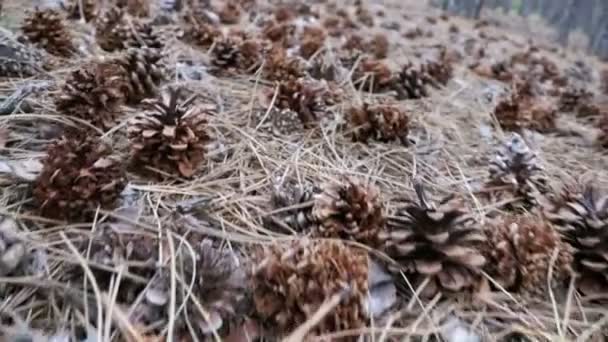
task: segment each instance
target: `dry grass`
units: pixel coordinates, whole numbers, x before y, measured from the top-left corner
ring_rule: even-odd
[[[487,176],[487,160],[505,136],[495,123],[492,112],[496,99],[506,86],[499,82],[478,79],[463,62],[457,66],[454,79],[445,88],[433,91],[429,98],[398,103],[411,114],[413,125],[410,137],[416,144],[408,147],[392,144],[372,143],[368,145],[353,143],[343,127],[343,113],[349,104],[363,99],[390,100],[390,95],[372,95],[359,92],[348,82],[344,83],[345,101],[330,108],[331,119],[318,128],[285,135],[273,134],[272,123],[259,100],[261,92],[269,90],[259,75],[216,79],[207,75],[200,81],[178,80],[174,82],[202,95],[203,100],[218,105],[218,114],[209,120],[214,139],[209,158],[194,179],[153,183],[132,174],[120,208],[112,212],[99,211],[94,223],[70,225],[40,217],[32,207],[28,184],[2,179],[0,214],[18,220],[21,234],[30,250],[44,256],[40,275],[0,278],[0,330],[13,330],[10,321],[52,332],[56,329],[67,331],[83,326],[101,342],[122,337],[134,341],[145,341],[142,331],[129,323],[128,316],[141,298],[125,304],[116,302],[120,284],[126,280],[146,285],[149,280],[131,273],[124,267],[112,270],[117,276],[107,290],[100,287],[92,273],[90,256],[74,247],[80,241],[85,241],[104,225],[121,225],[136,233],[167,241],[169,250],[162,249],[159,263],[172,274],[172,288],[182,279],[187,285],[191,280],[177,275],[176,256],[192,253],[188,236],[201,235],[213,237],[247,267],[252,250],[261,244],[298,238],[293,233],[271,230],[263,225],[263,219],[273,214],[268,202],[275,180],[286,176],[321,184],[338,181],[343,175],[366,180],[378,186],[390,210],[392,200],[402,197],[413,197],[412,182],[420,179],[434,194],[465,193],[469,205],[481,221],[491,209],[475,197],[474,191]],[[323,337],[368,336],[370,340],[431,340],[452,326],[456,317],[482,336],[483,341],[505,340],[510,333],[519,333],[531,341],[588,341],[598,337],[608,321],[608,309],[588,298],[580,298],[571,284],[560,293],[549,293],[548,299],[523,298],[503,290],[470,296],[426,299],[409,296],[386,319],[363,330],[340,332]],[[27,160],[41,158],[53,132],[59,127],[85,125],[54,112],[52,97],[56,87],[45,93],[35,94],[27,100],[34,111],[0,116],[0,127],[9,131],[9,145],[1,150],[2,160]],[[526,137],[538,152],[552,181],[559,182],[566,177],[592,173],[597,183],[608,184],[608,158],[582,137],[529,133]],[[388,61],[395,65],[438,42],[459,50],[465,38],[476,35],[472,23],[453,17],[449,22],[426,27],[434,31],[434,37],[410,41],[389,30],[391,50]],[[408,7],[397,0],[384,2],[388,20],[396,20],[406,27],[414,24],[425,25],[424,17],[434,11],[415,5]],[[126,120],[137,112],[138,108],[126,108],[122,122],[103,136],[126,161],[128,155],[125,128]],[[197,59],[206,54],[175,42],[168,51],[168,60],[175,66],[178,55]],[[0,96],[7,96],[29,80],[5,79],[0,81]],[[492,58],[501,58],[501,48],[522,50],[511,41],[501,41],[487,48]],[[78,66],[83,60],[74,60],[48,76],[59,83],[66,72]],[[76,269],[83,273],[78,285],[66,281],[68,274]],[[456,22],[462,33],[452,40],[448,34],[448,26]],[[186,229],[177,233],[172,229],[177,216]],[[7,13],[21,13],[21,8],[5,5]],[[172,296],[172,319],[184,308],[176,307]],[[559,61],[563,68],[573,59],[569,54]],[[509,34],[491,26],[487,31],[491,34]],[[526,42],[522,37],[513,37],[514,42]],[[408,21],[398,18],[407,11]],[[372,8],[381,8],[383,4],[374,2]],[[332,310],[329,298],[325,311]],[[173,319],[164,331],[171,331]],[[79,288],[90,289],[86,296]]]

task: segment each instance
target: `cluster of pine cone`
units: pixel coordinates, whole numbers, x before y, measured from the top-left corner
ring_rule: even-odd
[[[395,303],[379,309],[371,304],[376,286],[396,283],[401,291],[429,297],[479,291],[488,286],[486,274],[496,281],[491,286],[528,296],[544,296],[548,285],[556,288],[575,278],[582,294],[591,294],[608,286],[608,260],[602,247],[608,242],[608,194],[591,183],[575,183],[555,191],[538,157],[517,132],[510,136],[489,161],[488,173],[479,188],[432,199],[423,183],[414,182],[413,194],[401,193],[389,202],[372,183],[351,178],[329,182],[282,180],[267,195],[269,204],[262,223],[266,231],[292,234],[291,240],[251,248],[246,258],[214,239],[184,230],[185,224],[172,216],[160,235],[144,229],[121,230],[112,225],[96,224],[123,203],[128,182],[143,179],[152,183],[195,181],[210,165],[209,150],[223,114],[197,92],[171,81],[184,76],[176,72],[171,49],[178,45],[201,54],[206,79],[187,79],[202,82],[212,79],[240,79],[265,85],[255,129],[264,129],[270,114],[271,133],[286,136],[297,130],[313,134],[333,129],[348,137],[352,146],[376,143],[401,148],[410,146],[414,119],[401,100],[422,100],[450,84],[458,57],[444,45],[431,47],[431,55],[396,64],[387,57],[397,48],[384,33],[359,33],[377,26],[378,15],[360,0],[347,10],[335,3],[320,4],[330,13],[321,13],[317,7],[297,1],[271,6],[251,0],[208,1],[202,0],[109,0],[67,0],[55,7],[33,7],[22,22],[19,37],[2,37],[0,76],[7,79],[61,74],[60,84],[50,93],[54,112],[70,123],[47,147],[39,175],[28,188],[33,200],[26,208],[46,218],[44,222],[83,225],[95,222],[90,238],[67,244],[89,258],[96,289],[114,290],[116,267],[124,271],[125,281],[115,299],[136,334],[159,337],[171,332],[177,340],[224,338],[241,332],[250,321],[256,322],[255,335],[281,339],[317,317],[318,311],[337,297],[337,304],[306,333],[322,334],[362,328],[381,318]],[[474,53],[478,59],[471,67],[477,74],[512,83],[511,94],[497,103],[493,113],[501,128],[510,131],[534,130],[545,133],[556,129],[557,111],[575,112],[579,115],[597,117],[599,143],[608,147],[608,113],[593,103],[594,93],[573,85],[538,48],[534,47],[484,69],[482,50]],[[0,277],[27,275],[27,248],[16,236],[13,222],[8,230],[0,220]],[[482,216],[467,205],[467,194],[493,210]],[[402,34],[411,40],[432,35],[417,27]],[[85,26],[93,39],[82,39],[74,26]],[[182,247],[173,236],[179,233],[190,248]],[[360,98],[347,99],[345,91],[354,89]],[[110,140],[116,132],[122,132],[126,141]],[[388,270],[379,281],[375,268]],[[436,18],[428,18],[428,26],[438,23]],[[72,231],[60,234],[67,241]]]

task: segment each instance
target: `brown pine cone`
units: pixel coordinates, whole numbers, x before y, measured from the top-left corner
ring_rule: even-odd
[[[57,10],[51,9],[42,9],[35,8],[33,12],[29,12],[22,24],[21,29],[27,41],[48,52],[53,55],[61,57],[70,57],[75,53],[76,49],[72,41],[72,37],[71,33],[65,24],[65,20]]]
[[[199,340],[204,340],[216,333],[224,337],[232,322],[244,314],[239,310],[246,292],[246,281],[244,271],[238,267],[233,255],[226,249],[220,249],[214,246],[210,240],[204,240],[193,247],[194,256],[184,247],[176,256],[179,267],[178,274],[182,281],[177,281],[176,302],[177,306],[185,305],[185,309],[175,317],[174,332],[182,340],[193,340],[194,335]],[[136,324],[151,325],[158,327],[157,333],[160,333],[170,318],[171,274],[167,266],[153,281],[144,294],[143,303],[136,307],[133,320]]]
[[[399,74],[398,81],[394,82],[394,87],[398,94],[398,99],[418,99],[429,96],[428,86],[436,86],[436,83],[426,69],[424,65],[419,67],[414,66],[411,62],[403,66]]]
[[[241,8],[237,1],[231,0],[225,2],[223,6],[218,13],[220,20],[223,24],[235,24],[239,23],[241,15]]]
[[[38,178],[34,187],[33,195],[40,208],[42,215],[53,218],[73,221],[86,220],[92,218],[99,205],[104,209],[113,209],[125,185],[125,171],[120,162],[111,156],[112,151],[110,147],[89,136],[62,137],[62,138],[51,145],[47,151],[47,156],[43,163],[43,169]]]
[[[120,56],[116,58],[112,61],[126,70],[129,76],[129,88],[126,94],[128,103],[137,103],[143,99],[152,97],[156,95],[158,86],[167,78],[167,71],[161,61],[161,54],[158,50],[144,47],[145,48],[130,48]]]
[[[109,62],[93,62],[82,66],[67,77],[55,102],[56,110],[63,114],[79,118],[89,122],[93,125],[105,130],[114,127],[117,118],[121,111],[120,106],[125,103],[128,86],[126,70],[117,64]]]
[[[262,30],[262,34],[264,38],[269,40],[274,43],[275,46],[279,47],[288,48],[294,45],[296,29],[295,25],[290,22],[268,22]]]
[[[202,19],[200,14],[194,11],[188,10],[182,17],[180,23],[181,31],[180,38],[186,42],[203,48],[208,48],[213,44],[215,40],[220,38],[222,34],[221,30],[213,24],[206,22]]]
[[[220,38],[216,40],[213,50],[211,52],[211,61],[213,65],[223,72],[235,71],[239,66],[238,63],[240,59],[240,47],[241,41],[239,38],[231,36],[225,36],[227,37]]]
[[[258,68],[262,65],[264,50],[264,45],[259,41],[255,39],[245,39],[239,46],[239,51],[237,55],[237,60],[236,64],[240,67],[240,69],[248,73],[254,72]]]
[[[394,88],[395,80],[392,72],[388,66],[381,61],[369,58],[362,58],[352,74],[352,80],[354,85],[364,91],[368,91],[376,93],[385,91]]]
[[[533,91],[531,81],[527,80],[522,83],[516,83],[510,97],[505,98],[498,103],[494,111],[494,115],[503,129],[510,131],[518,131],[524,129],[529,129],[541,132],[546,132],[555,128],[556,123],[557,109],[555,105],[546,98],[535,96]]]
[[[314,82],[306,80],[303,78],[298,78],[279,83],[277,97],[275,101],[275,106],[282,110],[289,110],[296,113],[301,124],[306,128],[311,128],[316,126],[324,109],[323,94],[325,90]],[[269,98],[273,97],[275,93],[269,94]]]
[[[574,87],[570,86],[563,90],[560,95],[559,104],[560,110],[572,112],[576,111],[582,105],[593,101],[594,97],[593,93],[582,87]]]
[[[97,7],[97,0],[64,0],[61,4],[63,9],[65,10],[67,14],[69,19],[79,19],[83,16],[80,14],[84,14],[85,21],[90,21],[96,17]],[[80,6],[82,2],[82,10]]]
[[[354,141],[367,142],[370,138],[382,142],[386,142],[398,140],[405,145],[409,144],[408,138],[409,126],[409,118],[407,114],[396,106],[384,104],[374,106],[364,103],[363,107],[352,107],[349,112],[349,122],[353,129],[352,137]]]
[[[363,184],[347,179],[342,183],[329,184],[323,187],[323,192],[315,196],[312,214],[317,223],[317,235],[322,237],[337,238],[356,241],[375,247],[379,245],[378,235],[384,228],[385,219],[384,207],[378,190],[372,185]]]
[[[98,44],[103,50],[112,52],[126,49],[131,47],[136,48],[148,47],[154,49],[163,49],[163,44],[160,38],[152,26],[149,24],[129,18],[121,8],[117,7],[110,7],[107,11],[103,12],[101,16],[97,19],[95,27],[95,37]]]
[[[142,103],[149,107],[149,111],[141,114],[130,120],[128,124],[128,134],[131,145],[131,152],[134,164],[139,168],[153,167],[167,173],[188,178],[194,175],[201,162],[205,160],[206,144],[209,139],[207,129],[207,117],[211,113],[202,107],[191,106],[194,96],[184,102],[180,102],[180,89],[169,89],[163,93],[161,99],[145,99]]]
[[[309,319],[322,304],[333,296],[338,295],[342,297],[340,304],[336,307],[317,324],[312,333],[326,333],[359,328],[365,326],[368,319],[365,305],[368,289],[368,256],[361,250],[352,248],[338,241],[298,239],[288,244],[265,248],[252,272],[253,299],[257,314],[267,326],[270,333],[281,336],[289,333]]]
[[[480,227],[469,212],[465,210],[459,200],[452,197],[448,197],[442,200],[436,205],[428,201],[420,184],[414,185],[420,202],[407,201],[405,206],[390,217],[387,224],[388,231],[382,231],[379,237],[385,241],[384,245],[386,253],[398,263],[388,267],[394,272],[403,272],[407,275],[413,276],[414,285],[418,286],[426,278],[430,278],[431,282],[425,293],[432,296],[438,291],[460,291],[475,287],[479,282],[482,269],[486,261],[481,252],[481,244],[485,241],[485,237]]]
[[[375,34],[371,39],[369,43],[371,46],[371,50],[375,58],[381,59],[387,57],[389,50],[390,45],[388,39],[385,34]]]
[[[486,229],[487,241],[484,253],[487,259],[486,270],[504,289],[529,295],[544,296],[549,292],[547,288],[549,268],[554,267],[551,280],[552,287],[560,285],[570,276],[573,257],[571,247],[562,241],[559,233],[553,226],[539,217],[527,216],[514,216],[499,220]],[[555,263],[551,264],[553,254],[557,248],[558,255]]]
[[[304,63],[298,58],[288,56],[286,50],[279,47],[274,47],[269,53],[264,64],[263,73],[267,80],[272,81],[286,81],[300,78],[305,76],[306,70]]]
[[[114,5],[119,8],[123,9],[127,13],[132,16],[137,17],[149,17],[151,10],[151,0],[113,0],[115,1]]]
[[[544,203],[544,214],[556,227],[564,238],[574,248],[574,270],[580,278],[578,285],[585,294],[591,294],[599,292],[605,292],[608,287],[608,262],[606,258],[605,247],[607,243],[608,211],[608,192],[595,186],[591,183],[579,184],[566,185],[561,193],[547,198]]]
[[[316,53],[323,48],[326,38],[326,34],[323,28],[315,26],[306,26],[303,31],[299,39],[300,43],[299,50],[300,55],[304,58],[309,59]]]

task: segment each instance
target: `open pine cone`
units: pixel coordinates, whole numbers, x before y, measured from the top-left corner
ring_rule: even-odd
[[[576,111],[578,107],[586,103],[593,101],[594,95],[586,89],[581,87],[568,87],[561,92],[560,97],[559,106],[560,104],[560,110],[572,112]]]
[[[123,54],[112,61],[124,68],[129,75],[128,79],[129,87],[127,91],[127,102],[132,103],[138,103],[143,99],[155,96],[157,92],[157,87],[167,78],[167,73],[165,68],[161,61],[162,56],[158,49],[145,48],[130,48]]]
[[[535,96],[532,94],[530,81],[529,80],[522,84],[516,85],[510,97],[505,98],[498,103],[494,111],[494,115],[503,129],[510,131],[518,131],[524,129],[535,130],[541,132],[546,132],[555,128],[556,124],[557,109],[555,105],[545,97]]]
[[[35,48],[20,43],[10,37],[0,33],[0,76],[5,77],[28,77],[39,73],[43,68],[43,54]]]
[[[285,49],[278,47],[274,47],[269,53],[264,64],[263,73],[267,80],[272,81],[286,81],[292,79],[297,79],[305,76],[306,70],[304,63],[299,58],[288,56],[287,52]]]
[[[62,87],[61,92],[55,100],[56,109],[63,114],[79,118],[87,121],[99,128],[106,129],[113,127],[120,111],[120,107],[125,101],[125,95],[128,89],[127,76],[125,69],[116,64],[108,62],[92,62],[72,72],[66,79]]]
[[[206,151],[206,144],[209,139],[207,128],[207,117],[211,112],[197,106],[191,106],[194,96],[184,101],[180,101],[180,89],[170,89],[163,93],[161,98],[144,100],[143,102],[150,110],[131,119],[128,125],[128,132],[134,164],[141,168],[153,167],[173,175],[178,174],[185,178],[193,176],[199,165],[204,159]]]
[[[425,293],[432,296],[439,290],[460,291],[469,288],[475,287],[480,279],[480,274],[485,261],[480,248],[485,239],[480,227],[457,199],[448,197],[440,201],[437,206],[426,199],[422,185],[416,183],[415,187],[419,202],[407,201],[406,206],[390,216],[387,225],[389,230],[381,232],[380,238],[385,241],[384,246],[387,254],[395,260],[398,264],[388,266],[394,272],[403,272],[409,276],[413,276],[413,283],[416,287],[427,277],[431,279],[430,288],[425,289]]]
[[[194,256],[185,248],[177,255],[178,260],[176,302],[176,306],[186,305],[176,318],[174,330],[178,341],[192,340],[192,333],[200,340],[206,340],[205,337],[217,332],[221,337],[232,321],[238,319],[238,310],[246,291],[245,284],[245,274],[235,261],[234,257],[226,250],[221,250],[213,246],[211,240],[204,240],[193,247],[194,251]],[[132,319],[136,324],[148,325],[153,323],[158,327],[163,327],[167,324],[158,325],[159,321],[168,322],[170,315],[171,276],[170,271],[167,267],[153,281],[144,294],[143,303],[135,309],[135,313]],[[192,324],[195,330],[189,331],[188,324]],[[191,290],[191,295],[183,296]]]
[[[428,86],[437,86],[436,82],[428,72],[424,66],[416,67],[410,62],[403,66],[399,74],[399,79],[395,84],[395,90],[397,91],[399,99],[417,99],[429,96]],[[432,70],[441,74],[442,70]],[[444,77],[440,75],[439,77]]]
[[[547,192],[547,180],[543,173],[543,169],[537,156],[528,146],[525,141],[519,134],[513,133],[505,142],[491,161],[489,166],[490,180],[486,185],[486,189],[497,194],[503,192],[510,193],[511,195],[523,197],[524,204],[528,206],[537,204],[538,195]]]
[[[314,26],[306,26],[303,31],[299,40],[301,42],[299,48],[299,52],[301,56],[307,59],[311,58],[318,51],[323,47],[326,38],[326,34],[323,28]]]
[[[245,39],[239,46],[238,58],[237,63],[240,69],[246,72],[253,72],[262,64],[263,58],[264,48],[263,43],[255,39]]]
[[[374,247],[379,245],[378,235],[384,228],[385,218],[384,207],[378,190],[373,185],[361,184],[347,178],[344,183],[333,183],[323,187],[323,192],[315,195],[312,214],[317,223],[317,230],[315,234],[322,237],[337,238],[356,241]]]
[[[65,24],[65,20],[57,10],[51,9],[40,9],[36,8],[33,12],[30,12],[23,22],[21,29],[27,41],[48,52],[53,55],[61,57],[70,57],[75,53],[76,49],[71,39],[71,34]]]
[[[574,270],[581,278],[579,284],[583,292],[589,294],[599,291],[605,292],[608,287],[608,259],[605,251],[608,243],[608,192],[600,189],[589,183],[582,185],[577,184],[564,187],[561,193],[546,199],[543,204],[544,214],[554,224],[568,243],[574,248]]]
[[[125,171],[120,162],[111,156],[112,151],[110,147],[89,136],[62,137],[62,138],[50,146],[47,152],[47,156],[43,163],[43,169],[36,182],[33,192],[34,197],[40,208],[41,213],[45,216],[60,219],[65,219],[73,221],[86,220],[93,216],[98,206],[104,209],[112,209],[125,186]]]
[[[278,211],[270,221],[270,225],[276,226],[279,225],[284,230],[305,231],[309,229],[314,225],[315,221],[314,217],[312,216],[313,196],[319,193],[320,189],[307,182],[300,184],[296,179],[283,180],[276,184],[271,195],[270,203],[273,211]]]
[[[241,8],[238,2],[234,0],[228,0],[230,1],[225,1],[223,6],[218,13],[220,20],[223,24],[230,24],[228,25],[236,24],[239,22],[241,15]]]
[[[393,88],[395,83],[395,79],[392,72],[388,66],[384,63],[382,61],[369,58],[363,58],[352,73],[352,79],[353,83],[357,88],[361,88],[363,91],[378,92],[382,92]]]
[[[214,66],[223,71],[233,71],[239,67],[238,62],[241,60],[240,55],[240,47],[241,41],[237,37],[228,36],[221,38],[216,40],[213,50],[211,52],[211,60]]]
[[[301,78],[297,79],[291,79],[287,81],[279,83],[277,97],[274,104],[278,108],[282,110],[289,110],[296,113],[301,124],[306,128],[311,128],[316,126],[325,107],[324,98],[324,89],[315,82]],[[269,94],[270,97],[275,94]]]
[[[277,245],[265,248],[252,273],[253,298],[257,314],[270,328],[271,332],[277,335],[285,335],[309,319],[321,305],[335,295],[341,295],[342,299],[339,305],[316,325],[313,333],[333,332],[362,327],[367,323],[366,300],[368,289],[368,257],[364,251],[351,248],[339,241],[298,239],[286,245]]]
[[[600,120],[599,121],[598,126],[600,131],[597,142],[599,146],[603,147],[608,149],[608,113],[604,113]]]
[[[486,268],[489,274],[505,289],[531,295],[545,295],[549,289],[547,289],[549,268],[554,266],[553,276],[551,280],[553,285],[560,285],[570,276],[572,260],[572,248],[562,241],[559,233],[547,222],[541,218],[529,216],[514,216],[499,220],[486,229],[487,241],[486,248],[484,252],[488,261]],[[556,259],[552,266],[551,261],[555,250],[559,251]]]
[[[0,277],[10,276],[19,272],[24,260],[25,260],[27,253],[26,247],[22,240],[20,239],[16,221],[7,217],[0,217]]]
[[[107,51],[114,51],[123,50],[131,47],[136,48],[146,47],[154,49],[162,49],[163,45],[159,36],[151,25],[140,21],[128,18],[122,9],[118,7],[111,7],[96,19],[95,28],[95,37],[97,42],[101,48]]]
[[[208,48],[213,44],[215,40],[221,37],[222,33],[220,29],[214,25],[203,20],[200,15],[192,11],[187,11],[180,21],[181,33],[180,38],[186,42],[204,48]]]
[[[97,5],[97,0],[64,0],[61,4],[63,9],[65,10],[67,14],[69,19],[78,19],[82,18],[83,13],[86,21],[90,21],[96,17]],[[82,10],[80,5],[82,2]]]
[[[353,141],[359,141],[366,142],[371,138],[378,141],[385,142],[399,140],[403,145],[408,145],[409,119],[407,114],[396,106],[383,104],[374,106],[364,103],[363,107],[354,107],[350,109],[349,114],[350,123],[353,127]]]

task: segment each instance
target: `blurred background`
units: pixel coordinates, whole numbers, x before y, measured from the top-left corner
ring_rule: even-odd
[[[604,61],[608,61],[608,0],[430,0],[431,5],[442,9],[450,13],[472,18],[491,20],[529,34],[542,34],[547,38],[568,47],[594,54]]]

